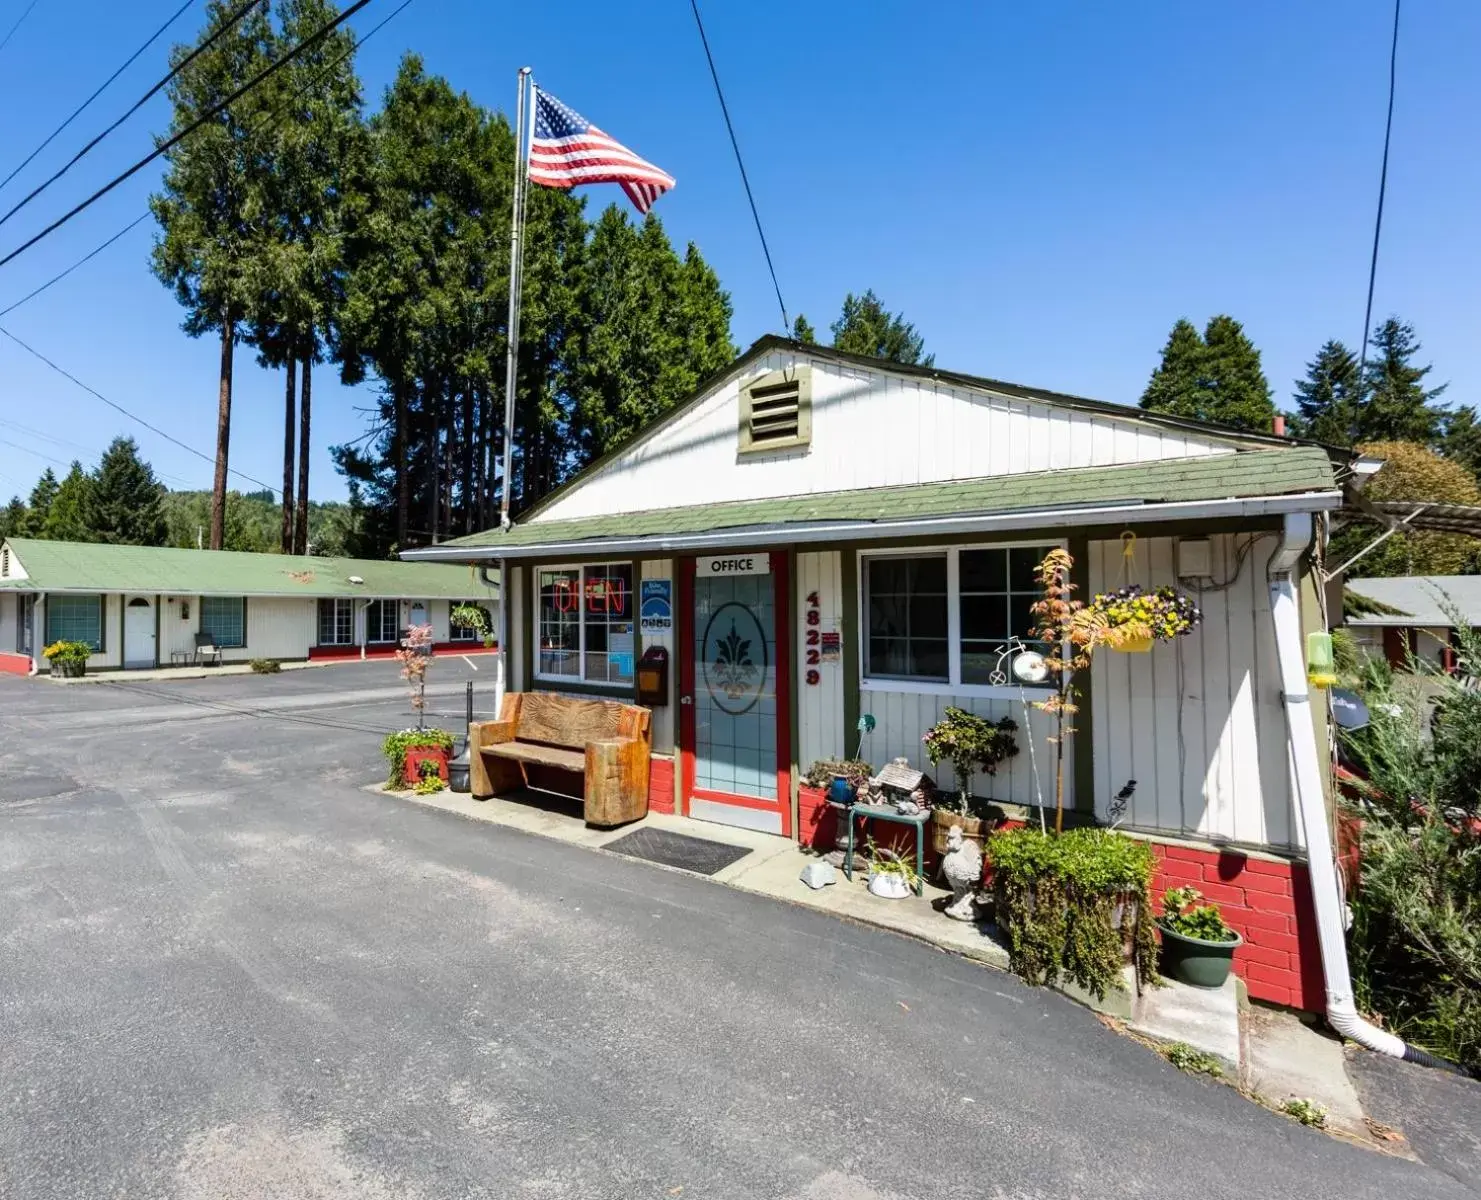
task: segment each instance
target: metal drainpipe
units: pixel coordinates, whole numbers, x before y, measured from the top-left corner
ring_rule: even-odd
[[[1295,771],[1297,806],[1305,833],[1310,881],[1326,989],[1327,1020],[1337,1032],[1378,1053],[1467,1075],[1466,1069],[1410,1046],[1401,1039],[1368,1023],[1357,1013],[1346,951],[1343,907],[1339,889],[1305,669],[1297,586],[1293,571],[1312,542],[1313,522],[1310,512],[1285,515],[1283,538],[1269,564],[1269,585],[1289,742]]]

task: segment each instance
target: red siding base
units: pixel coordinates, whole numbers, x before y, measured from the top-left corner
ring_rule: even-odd
[[[1325,1012],[1325,990],[1308,869],[1304,863],[1258,858],[1237,851],[1153,842],[1158,864],[1153,893],[1158,905],[1166,888],[1188,886],[1198,889],[1209,900],[1218,904],[1226,921],[1245,939],[1236,954],[1233,969],[1245,982],[1251,997],[1265,1002],[1313,1012]]]
[[[19,654],[0,652],[0,673],[28,676],[31,671],[32,661],[29,656]]]
[[[359,645],[345,646],[316,646],[309,649],[308,660],[315,661],[359,660],[362,656]],[[486,648],[480,643],[445,642],[434,644],[433,651],[439,654],[480,655],[498,653],[498,647]],[[367,646],[363,657],[367,660],[382,660],[394,658],[399,647],[392,645]]]
[[[650,759],[649,807],[651,811],[672,815],[675,811],[675,773],[674,758],[665,756],[653,755]]]

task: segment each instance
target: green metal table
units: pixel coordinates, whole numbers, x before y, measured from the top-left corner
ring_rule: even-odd
[[[901,813],[892,806],[865,804],[856,804],[849,807],[847,816],[848,840],[843,869],[846,879],[852,880],[852,870],[857,822],[861,820],[876,820],[913,827],[915,835],[916,865],[916,879],[914,890],[917,895],[923,895],[924,866],[923,859],[923,829],[930,817],[930,810],[925,810],[914,815]]]

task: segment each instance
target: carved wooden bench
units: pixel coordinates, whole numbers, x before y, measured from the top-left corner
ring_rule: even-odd
[[[651,710],[610,701],[575,699],[539,692],[505,694],[498,721],[474,723],[470,728],[470,787],[473,797],[483,799],[527,785],[527,765],[562,769],[584,775],[585,822],[605,828],[640,819],[647,814],[651,747]]]

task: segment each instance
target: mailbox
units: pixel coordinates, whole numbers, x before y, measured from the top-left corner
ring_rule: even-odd
[[[667,706],[669,702],[669,651],[665,646],[653,645],[645,650],[637,666],[636,673],[637,697],[639,704],[651,707]]]

